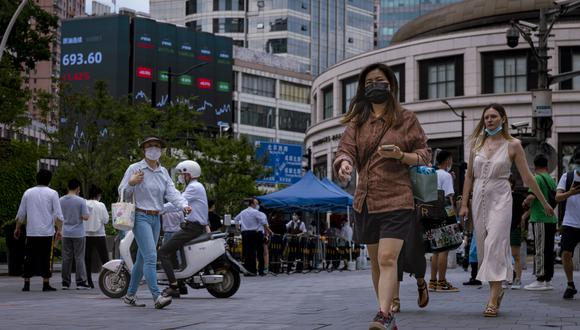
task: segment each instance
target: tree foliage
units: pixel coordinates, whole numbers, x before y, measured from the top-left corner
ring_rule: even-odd
[[[51,44],[57,36],[55,32],[58,25],[57,17],[43,10],[33,1],[29,1],[17,19],[8,39],[7,45],[0,66],[0,115],[0,122],[11,127],[23,127],[29,122],[26,103],[29,101],[31,94],[28,89],[23,86],[22,71],[34,69],[36,62],[51,59]],[[4,31],[20,2],[19,0],[0,0],[0,29]]]
[[[238,140],[228,137],[212,138],[202,137],[196,142],[200,152],[192,158],[197,161],[202,168],[202,175],[201,180],[205,185],[208,193],[208,197],[216,201],[216,208],[218,212],[236,214],[244,207],[242,201],[246,198],[260,194],[255,181],[267,174],[263,163],[256,159],[255,149],[246,139]]]
[[[47,151],[31,143],[15,141],[7,141],[0,143],[0,174],[0,225],[15,218],[23,192],[36,184],[36,164],[40,157]]]
[[[95,184],[102,188],[105,202],[109,203],[117,199],[117,187],[128,165],[141,159],[143,155],[138,146],[144,137],[152,135],[158,136],[167,141],[171,148],[184,149],[192,142],[187,137],[192,136],[197,124],[198,114],[185,106],[177,105],[161,109],[153,108],[144,103],[134,104],[114,99],[108,94],[106,84],[102,82],[96,82],[92,95],[85,93],[69,93],[65,90],[61,98],[61,108],[63,112],[59,130],[49,134],[53,147],[51,156],[59,160],[59,165],[55,174],[55,184],[62,188],[66,186],[67,181],[72,178],[81,180],[83,192],[87,192],[90,185]],[[164,165],[175,163],[174,156],[167,154],[161,159]]]

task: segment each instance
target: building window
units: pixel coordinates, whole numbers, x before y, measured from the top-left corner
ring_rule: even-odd
[[[333,114],[333,87],[331,84],[331,86],[323,90],[323,119],[325,119],[332,118]]]
[[[283,109],[279,109],[279,129],[294,132],[305,133],[307,128],[310,124],[310,114],[306,113]]]
[[[399,87],[398,94],[398,98],[400,103],[404,103],[405,101],[405,68],[404,64],[399,64],[401,65],[397,65],[391,66],[391,68],[394,73],[397,80],[398,86]]]
[[[425,60],[419,62],[420,77],[419,88],[420,99],[432,99],[459,96],[463,96],[463,55],[457,56]]]
[[[351,101],[356,94],[357,89],[358,85],[358,76],[353,76],[342,81],[342,100],[343,98],[342,107],[342,113],[348,112],[350,105]]]
[[[269,137],[260,136],[248,134],[240,133],[240,137],[243,139],[244,138],[253,146],[255,147],[257,141],[274,142],[274,139]]]
[[[200,23],[199,25],[197,21],[188,21],[190,22],[186,22],[186,26],[197,32],[201,32],[202,31],[202,27]]]
[[[315,158],[314,163],[313,169],[314,175],[321,179],[327,177],[328,170],[327,163],[327,155],[323,155]]]
[[[288,45],[288,40],[285,38],[280,38],[278,39],[269,39],[266,44],[266,49],[268,53],[276,54],[283,53],[287,53]]]
[[[257,95],[274,98],[275,96],[275,79],[268,78],[247,74],[242,74],[242,92]]]
[[[244,40],[233,40],[233,46],[242,47],[244,47]]]
[[[495,93],[508,93],[523,92],[535,88],[537,84],[536,62],[533,58],[533,55],[526,50],[518,50],[514,51],[490,52],[482,54],[482,93],[486,94]]]
[[[195,14],[199,11],[198,10],[197,0],[187,0],[185,4],[186,15],[190,15]]]
[[[559,67],[559,72],[563,73],[580,70],[580,47],[561,47],[559,52],[560,56]],[[567,80],[560,83],[560,89],[565,90],[575,90],[580,89],[580,75],[571,79]]]
[[[275,128],[275,109],[271,107],[261,105],[246,103],[241,102],[240,113],[241,124],[260,127],[269,128]]]
[[[287,31],[288,29],[288,18],[277,18],[270,22],[270,30],[271,32],[280,31]]]
[[[244,18],[213,18],[213,33],[244,33]]]
[[[307,86],[292,83],[283,81],[280,81],[280,98],[283,100],[300,103],[310,104],[310,88]]]
[[[244,11],[244,1],[246,0],[213,0],[213,10],[216,11]]]

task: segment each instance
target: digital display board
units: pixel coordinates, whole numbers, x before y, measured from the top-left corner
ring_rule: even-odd
[[[258,159],[262,159],[267,156],[267,162],[264,167],[268,168],[272,171],[270,176],[256,181],[259,183],[282,184],[294,184],[302,178],[302,145],[285,144],[260,141],[256,141],[256,155]]]
[[[131,95],[134,102],[143,102],[150,103],[157,107],[165,107],[171,102],[185,104],[201,114],[201,119],[208,127],[233,126],[232,97],[233,62],[232,39],[218,36],[145,18],[114,15],[68,20],[63,22],[63,58],[63,80],[70,81],[74,91],[91,90],[96,80],[103,80],[108,84],[111,94],[117,97]],[[100,44],[92,44],[84,41],[99,39]],[[197,67],[201,62],[206,65]]]
[[[62,23],[61,36],[61,80],[69,85],[74,92],[92,91],[95,82],[101,80],[106,82],[111,95],[115,97],[122,97],[127,95],[129,91],[129,69],[128,64],[130,56],[130,24],[130,18],[126,16],[105,16],[100,18],[90,17],[66,21]]]

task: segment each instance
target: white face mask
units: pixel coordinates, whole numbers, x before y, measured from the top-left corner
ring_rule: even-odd
[[[452,168],[452,165],[449,165],[446,169],[447,172],[450,172]]]
[[[295,215],[291,218],[295,221],[298,222],[299,221],[299,217]]]
[[[178,175],[177,177],[177,181],[181,184],[185,184],[185,180],[184,175]]]
[[[150,160],[157,161],[158,161],[161,155],[161,148],[155,147],[150,147],[145,149],[145,157]]]
[[[260,209],[260,206],[258,205],[256,205],[255,209],[258,210]]]

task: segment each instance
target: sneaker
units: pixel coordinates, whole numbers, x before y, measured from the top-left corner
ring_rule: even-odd
[[[515,279],[512,284],[511,287],[512,290],[518,290],[522,288],[521,280],[519,279]]]
[[[169,286],[162,291],[162,295],[166,297],[176,298],[180,298],[180,291],[178,288],[174,288],[170,286]]]
[[[536,280],[536,281],[533,282],[525,286],[524,287],[525,290],[534,291],[539,291],[550,290],[546,288],[545,282]]]
[[[466,282],[463,283],[463,285],[468,286],[481,286],[482,284],[482,282],[476,279],[472,278],[470,278],[470,280]]]
[[[167,306],[171,304],[172,300],[173,299],[169,296],[165,297],[167,296],[159,295],[155,301],[155,308],[158,309],[162,309]]]
[[[544,285],[545,289],[543,290],[552,290],[555,288],[551,285],[551,281],[546,281],[545,283],[544,281]]]
[[[577,292],[577,290],[576,289],[569,286],[568,286],[565,291],[563,297],[563,299],[569,300],[574,298],[574,296]]]
[[[85,282],[79,282],[78,284],[77,282],[76,289],[79,290],[88,290],[92,288]]]
[[[376,315],[373,320],[369,325],[369,330],[396,330],[398,329],[395,321],[394,315],[392,313],[386,314],[381,311],[379,311]]]
[[[438,281],[437,286],[435,291],[438,292],[459,292],[459,289],[455,287],[447,281],[445,280],[441,281]]]
[[[437,284],[437,280],[429,280],[428,289],[432,292],[436,290]]]
[[[70,283],[64,282],[62,282],[62,290],[66,290],[70,289]]]
[[[139,304],[137,301],[137,300],[136,296],[132,295],[127,295],[122,298],[122,300],[123,302],[128,305],[134,307],[146,307],[146,305],[144,304]]]
[[[502,281],[502,289],[508,289],[511,285],[513,283],[506,281]]]
[[[181,283],[181,285],[179,287],[179,291],[180,295],[187,295],[188,293],[188,289],[186,285],[187,284]]]

